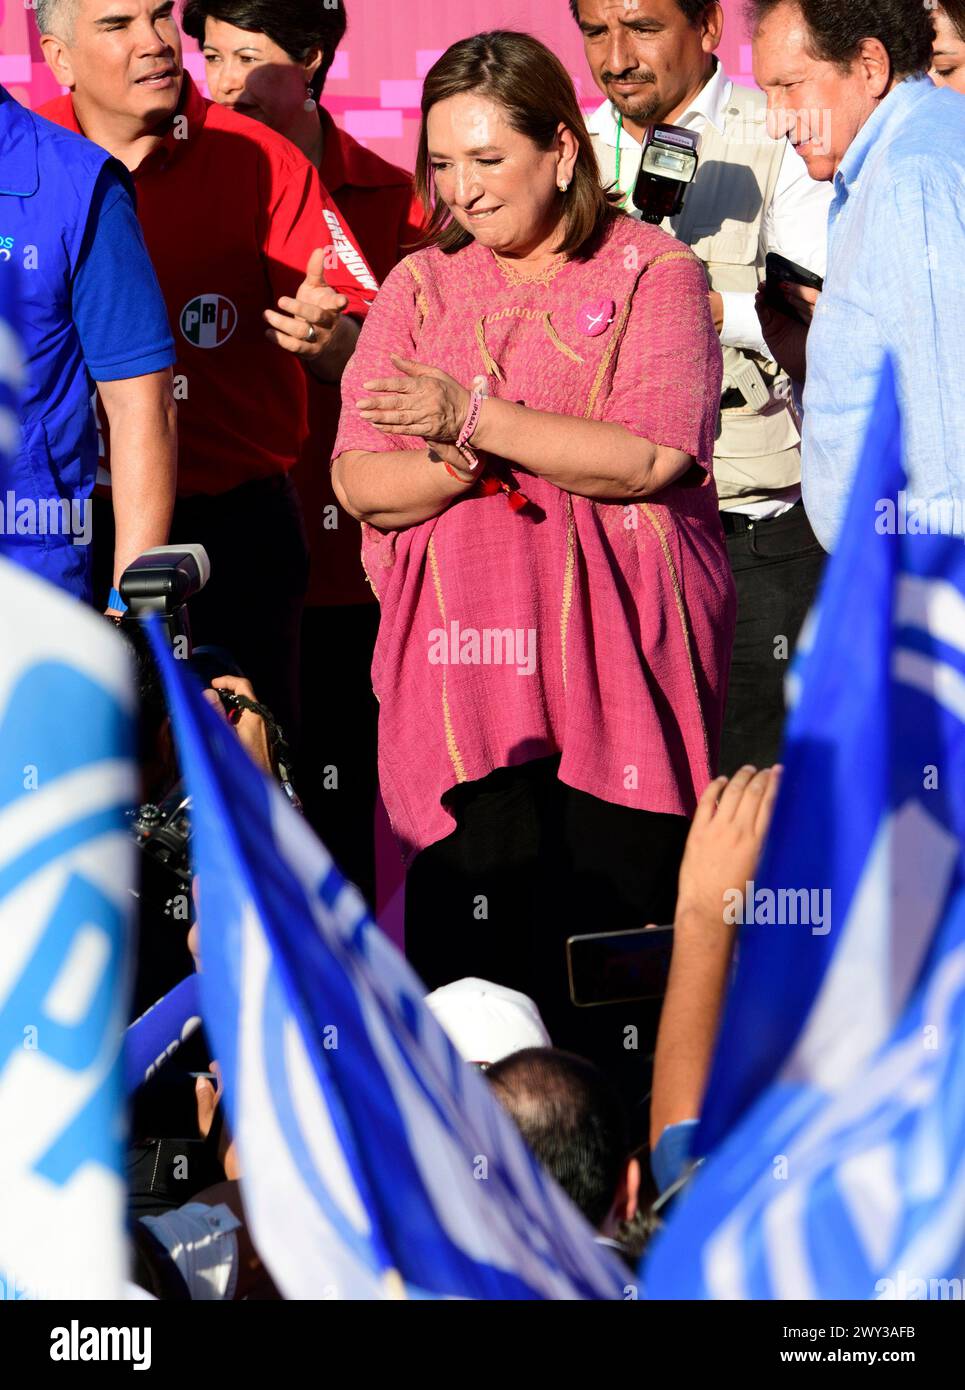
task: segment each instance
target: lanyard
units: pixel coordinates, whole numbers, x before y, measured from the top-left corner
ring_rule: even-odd
[[[620,178],[622,159],[622,142],[623,120],[622,112],[618,112],[617,123],[617,136],[615,170],[615,183],[618,191],[620,191]],[[632,188],[622,195],[620,206],[625,207]],[[644,151],[641,151],[641,169],[644,155]]]

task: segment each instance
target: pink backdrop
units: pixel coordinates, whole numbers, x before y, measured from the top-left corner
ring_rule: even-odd
[[[433,60],[453,41],[488,28],[505,27],[530,31],[561,55],[573,77],[585,108],[595,106],[600,99],[585,67],[579,33],[570,16],[567,0],[428,0],[406,0],[394,5],[381,0],[346,0],[350,26],[326,85],[325,102],[340,124],[361,141],[394,162],[412,168],[421,80]],[[35,107],[60,91],[42,61],[31,0],[0,0],[0,81],[20,101]],[[750,50],[744,41],[739,0],[724,0],[729,21],[720,54],[730,74],[750,82]],[[203,82],[203,65],[193,39],[184,40],[188,69]]]

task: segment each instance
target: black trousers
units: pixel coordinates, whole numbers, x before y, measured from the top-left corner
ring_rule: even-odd
[[[193,644],[222,646],[230,653],[254,687],[258,699],[269,707],[297,752],[299,716],[299,657],[301,614],[308,577],[308,551],[300,503],[291,480],[281,475],[243,485],[221,494],[177,498],[170,533],[170,543],[202,543],[211,561],[211,576],[205,588],[188,603]],[[94,523],[95,602],[103,607],[109,589],[114,537],[111,502],[97,499]]]
[[[721,512],[738,597],[737,622],[721,747],[720,773],[730,776],[746,763],[760,768],[772,765],[778,759],[785,716],[784,682],[802,624],[813,601],[826,557],[813,532],[801,502],[782,515],[772,520],[755,521],[733,512]]]
[[[406,954],[429,989],[471,975],[519,989],[536,1000],[554,1045],[591,1058],[610,1074],[632,1107],[636,1136],[646,1127],[641,1103],[648,1093],[659,1003],[606,1005],[579,1009],[570,1002],[565,946],[567,936],[672,923],[679,866],[689,826],[686,818],[628,809],[607,803],[566,786],[557,779],[558,757],[498,770],[478,782],[457,787],[448,799],[457,820],[457,830],[416,857],[407,877],[405,907]]]
[[[371,686],[371,663],[381,610],[374,604],[305,608],[302,617],[301,668],[302,733],[295,776],[307,818],[343,873],[357,885],[374,911],[375,903],[374,815],[377,787],[377,743],[378,705]]]

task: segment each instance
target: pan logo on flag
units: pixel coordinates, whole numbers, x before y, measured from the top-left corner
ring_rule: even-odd
[[[0,1079],[4,1086],[26,1085],[29,1076],[46,1116],[43,1144],[34,1145],[28,1167],[48,1182],[63,1186],[90,1160],[106,1163],[115,1146],[109,1137],[114,1106],[112,1068],[117,1052],[117,987],[124,961],[126,931],[123,889],[111,893],[90,869],[95,846],[123,871],[124,859],[116,844],[126,847],[124,811],[133,789],[132,767],[119,746],[123,731],[130,738],[130,719],[109,690],[64,661],[41,661],[27,668],[15,683],[0,714],[0,817],[6,831],[0,856],[0,936],[19,922],[29,943],[14,968],[8,958],[0,985]],[[46,709],[83,710],[89,736],[82,743],[51,737]],[[41,749],[33,780],[22,776],[23,748]]]
[[[231,337],[237,324],[238,316],[236,308],[232,301],[219,294],[202,294],[191,299],[182,309],[180,317],[180,326],[183,336],[194,346],[205,349],[220,347]]]

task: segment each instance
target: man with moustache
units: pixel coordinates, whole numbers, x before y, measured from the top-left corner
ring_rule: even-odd
[[[605,185],[617,185],[628,211],[642,156],[641,141],[650,124],[674,124],[700,133],[700,164],[681,213],[662,226],[693,249],[707,267],[712,311],[724,350],[725,370],[721,423],[713,462],[723,524],[738,591],[738,617],[719,769],[729,775],[745,764],[765,767],[776,760],[785,713],[783,685],[787,662],[812,599],[824,558],[801,504],[799,417],[790,377],[777,366],[764,339],[754,302],[770,250],[822,276],[825,268],[828,191],[810,180],[805,165],[786,141],[771,139],[765,125],[766,101],[760,92],[732,84],[715,55],[723,30],[722,5],[701,0],[569,0],[595,81],[607,99],[587,121]],[[787,297],[807,316],[811,302],[789,289]]]
[[[67,95],[46,104],[44,116],[97,142],[132,172],[145,240],[157,273],[176,339],[175,397],[178,402],[178,496],[171,528],[171,540],[204,543],[211,560],[212,580],[192,604],[194,639],[228,648],[288,734],[296,722],[300,618],[309,565],[301,511],[289,476],[307,429],[305,368],[323,380],[337,381],[357,339],[358,324],[377,288],[310,164],[286,139],[256,122],[204,100],[182,68],[181,40],[169,0],[41,0],[36,10],[45,60]]]

